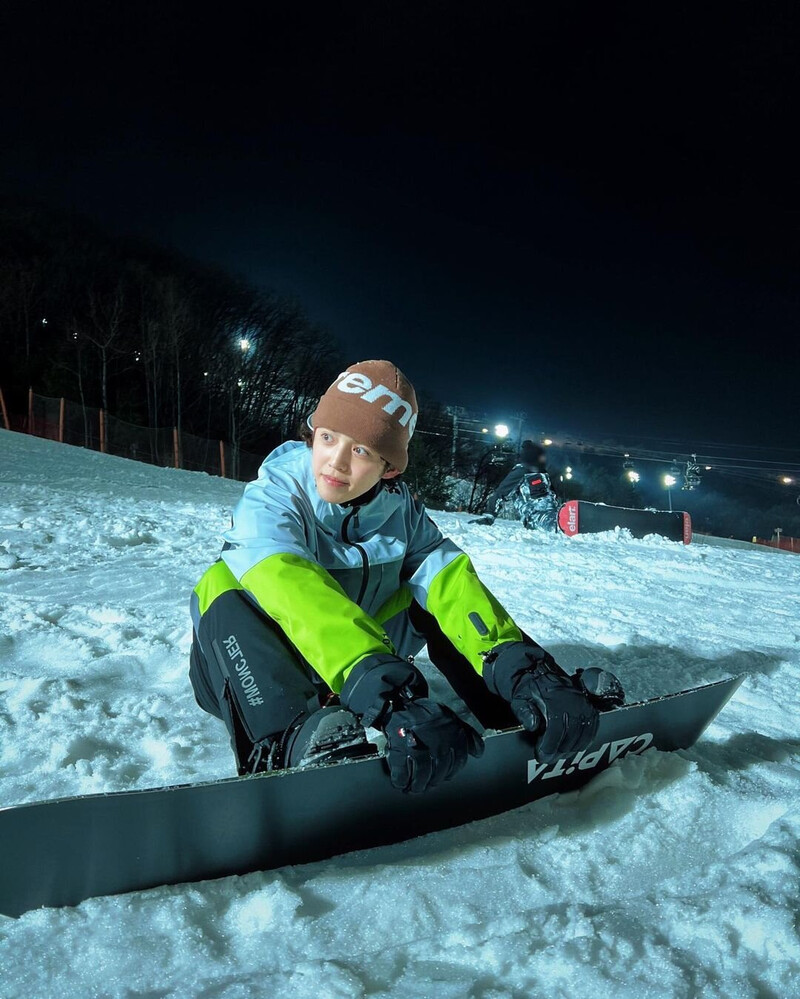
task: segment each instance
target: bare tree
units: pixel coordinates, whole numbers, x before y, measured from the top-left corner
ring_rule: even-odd
[[[163,329],[157,313],[156,288],[156,280],[149,267],[143,263],[136,261],[130,267],[132,279],[135,284],[138,303],[136,316],[137,342],[134,348],[134,358],[136,363],[141,366],[144,384],[148,425],[150,429],[157,428],[159,420],[160,390],[163,362]],[[153,461],[158,459],[155,446],[155,435],[151,434],[151,448]]]
[[[79,321],[73,315],[67,323],[67,341],[64,353],[57,363],[59,367],[75,377],[82,410],[84,433],[84,446],[89,447],[90,441],[89,426],[84,387],[84,359],[83,354],[87,339],[82,333]]]
[[[36,292],[40,282],[39,263],[35,259],[30,261],[12,260],[3,261],[0,268],[0,314],[3,318],[2,324],[6,329],[6,341],[12,346],[21,331],[24,341],[24,362],[29,365],[31,354],[32,331],[36,324],[34,317],[34,309],[36,302]]]
[[[183,365],[184,353],[191,330],[191,301],[185,288],[182,288],[173,274],[159,280],[158,286],[160,329],[165,349],[169,351],[173,368],[174,385],[173,389],[174,423],[180,434],[183,423]]]
[[[101,364],[101,396],[103,409],[108,412],[108,367],[110,355],[119,349],[125,316],[126,295],[123,279],[118,278],[108,290],[100,288],[96,282],[87,288],[88,321],[83,335],[98,348]]]

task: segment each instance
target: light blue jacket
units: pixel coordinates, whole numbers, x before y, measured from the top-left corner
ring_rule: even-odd
[[[337,693],[352,667],[366,656],[391,650],[404,657],[418,652],[425,640],[411,628],[405,611],[414,599],[437,618],[441,628],[481,672],[483,653],[502,641],[519,640],[520,634],[510,617],[479,580],[468,557],[453,541],[446,539],[404,483],[381,479],[374,496],[361,504],[336,505],[320,498],[313,476],[310,448],[303,442],[289,441],[270,453],[234,509],[232,527],[222,535],[225,542],[221,557],[233,581],[282,627],[292,642]],[[195,590],[195,610],[201,615],[227,583],[220,583],[220,571],[211,569]]]

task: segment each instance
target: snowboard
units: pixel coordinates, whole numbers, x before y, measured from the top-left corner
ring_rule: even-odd
[[[0,808],[0,912],[13,917],[41,906],[72,906],[88,898],[317,861],[348,852],[393,843],[501,813],[551,794],[577,789],[619,759],[654,749],[669,751],[691,746],[744,680],[739,676],[601,713],[597,735],[589,748],[548,765],[536,760],[531,736],[520,728],[486,734],[484,756],[471,760],[453,780],[420,795],[403,794],[391,786],[382,757],[376,756],[303,769],[279,771],[194,784],[64,798]]]
[[[642,538],[649,534],[658,534],[670,540],[690,544],[692,537],[691,515],[684,511],[665,511],[624,508],[577,500],[571,500],[561,505],[558,512],[558,524],[561,531],[571,537],[579,533],[593,533],[611,530],[618,527],[628,529],[635,538]]]

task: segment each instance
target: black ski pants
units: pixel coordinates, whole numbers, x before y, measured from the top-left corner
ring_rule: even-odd
[[[224,721],[241,770],[255,743],[280,736],[290,725],[319,709],[332,695],[330,689],[289,640],[278,624],[259,608],[239,589],[219,594],[196,624],[190,656],[189,675],[199,707]],[[442,631],[434,617],[414,601],[406,611],[413,629],[424,637],[432,664],[443,674],[456,693],[485,728],[505,728],[518,724],[508,704],[488,690],[483,680]]]

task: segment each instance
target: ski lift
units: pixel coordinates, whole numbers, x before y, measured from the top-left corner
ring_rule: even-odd
[[[625,454],[625,459],[623,463],[623,477],[632,485],[636,485],[640,480],[640,476],[635,468],[634,463],[631,459],[629,454]]]
[[[682,488],[687,491],[691,491],[698,487],[701,483],[701,478],[699,474],[700,467],[697,463],[697,454],[691,454],[691,460],[686,462],[686,471],[684,477],[684,484]]]
[[[695,473],[687,472],[683,489],[690,491],[698,487],[701,483],[700,476]]]
[[[636,470],[634,464],[629,455],[626,454],[623,464],[623,479],[633,486],[635,486],[640,480],[640,475]]]

